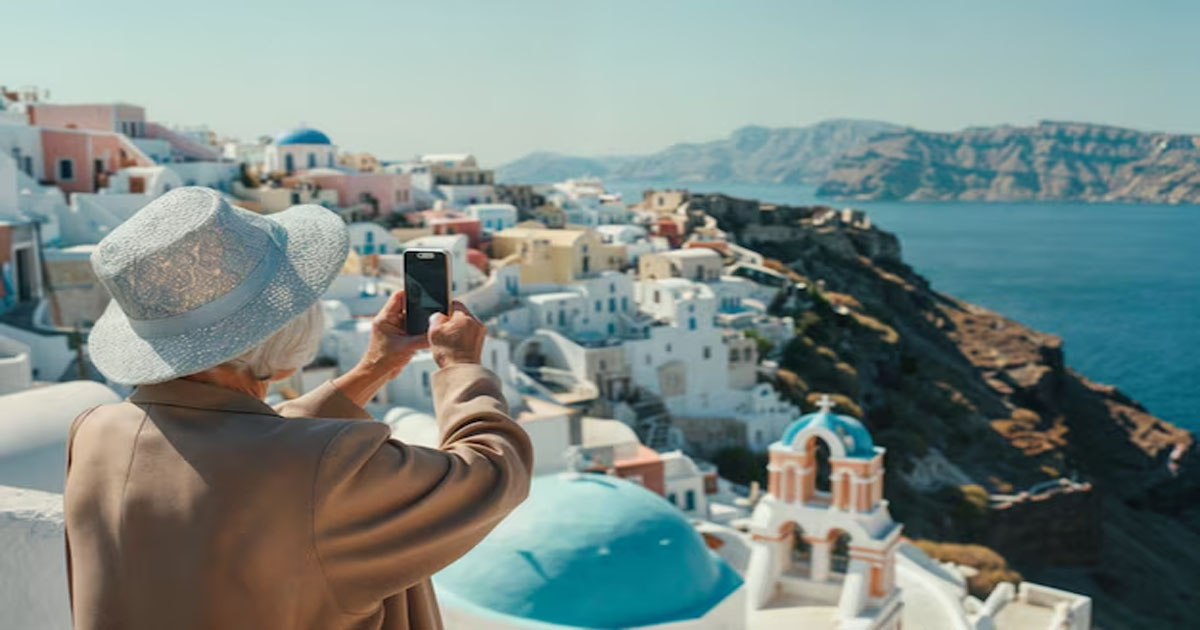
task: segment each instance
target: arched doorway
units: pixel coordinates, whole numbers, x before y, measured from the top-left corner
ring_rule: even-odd
[[[809,462],[815,462],[815,489],[820,492],[831,492],[831,476],[830,449],[827,443],[821,438],[813,436],[806,446]]]
[[[790,550],[790,572],[796,574],[807,576],[810,574],[812,554],[812,546],[805,538],[805,534],[803,529],[799,524],[791,523],[791,528],[790,535],[791,539]]]
[[[830,571],[833,573],[845,574],[847,570],[850,559],[850,550],[851,536],[843,530],[834,530],[830,535],[831,544],[830,559]]]

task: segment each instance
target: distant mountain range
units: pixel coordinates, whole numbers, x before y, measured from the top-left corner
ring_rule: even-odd
[[[935,133],[910,129],[880,134],[841,155],[818,189],[818,195],[854,199],[933,200],[1065,200],[1200,203],[1200,136],[1145,132],[1096,124],[1064,122],[1042,122],[1038,126],[974,128],[952,133]]]
[[[681,143],[649,155],[588,158],[541,152],[531,154],[498,168],[499,181],[541,183],[588,175],[611,179],[653,179],[700,182],[798,183],[819,184],[818,195],[835,198],[870,200],[1050,200],[1129,201],[1159,203],[1200,203],[1200,136],[1146,132],[1104,125],[1068,122],[1044,122],[1032,127],[1005,126],[972,128],[948,133],[922,131],[877,121],[838,119],[803,127],[773,128],[749,126],[737,130],[727,138],[705,143]]]
[[[789,183],[818,183],[839,155],[880,133],[901,130],[898,126],[883,122],[859,120],[829,120],[803,127],[769,128],[754,125],[740,128],[724,139],[702,143],[681,143],[650,155],[589,158],[542,152],[533,153],[498,168],[497,179],[506,182],[542,183],[582,176],[593,176],[612,179],[664,179],[702,182],[729,181]]]

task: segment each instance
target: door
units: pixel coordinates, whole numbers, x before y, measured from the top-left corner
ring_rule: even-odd
[[[15,251],[15,279],[18,302],[26,302],[33,299],[35,266],[34,264],[32,247],[25,247]]]
[[[145,178],[141,176],[131,176],[129,183],[129,193],[145,193]]]
[[[93,190],[98,190],[103,187],[102,177],[104,174],[104,161],[100,159],[94,159],[93,164]]]

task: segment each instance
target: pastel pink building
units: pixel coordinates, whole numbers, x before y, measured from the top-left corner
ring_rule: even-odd
[[[32,104],[29,109],[29,120],[30,124],[42,127],[114,132],[118,132],[132,138],[145,136],[146,121],[144,108],[128,104],[117,103],[113,104]]]
[[[44,183],[56,185],[66,193],[85,192],[94,192],[106,186],[108,176],[123,168],[134,166],[153,166],[154,162],[121,134],[112,132],[65,128],[60,129],[42,128],[40,131],[45,174]]]
[[[372,206],[377,216],[384,216],[412,207],[412,194],[410,176],[406,174],[367,172],[349,172],[326,168],[315,168],[299,173],[296,178],[316,184],[323,188],[338,191],[338,206],[345,207],[366,204]]]
[[[168,146],[172,161],[214,161],[219,157],[215,148],[203,145],[172,131],[157,123],[147,122],[144,108],[124,103],[108,104],[36,104],[30,106],[28,115],[30,124],[41,128],[83,130],[97,132],[119,133],[138,142],[159,141],[162,146]]]
[[[479,219],[465,214],[459,211],[445,208],[439,208],[411,213],[408,216],[409,221],[417,225],[431,228],[435,235],[447,235],[462,234],[467,236],[469,247],[480,249],[484,248],[482,223]]]

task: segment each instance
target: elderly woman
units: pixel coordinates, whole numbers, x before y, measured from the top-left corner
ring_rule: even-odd
[[[93,255],[93,267],[114,299],[93,329],[88,343],[94,364],[112,381],[138,386],[126,402],[86,410],[71,427],[65,502],[69,575],[75,627],[82,630],[321,629],[439,628],[441,624],[429,577],[470,549],[527,495],[532,455],[527,435],[507,416],[498,378],[478,364],[485,328],[459,303],[449,317],[434,315],[427,338],[404,336],[403,294],[394,294],[374,321],[368,348],[357,367],[303,396],[273,408],[262,402],[269,382],[287,377],[314,358],[323,324],[319,297],[338,273],[348,252],[348,237],[339,217],[321,206],[300,206],[266,218],[231,206],[214,190],[186,187],[161,196],[107,236]],[[432,377],[432,393],[442,441],[437,450],[391,441],[387,425],[372,421],[362,406],[423,347],[430,347],[440,369]]]

